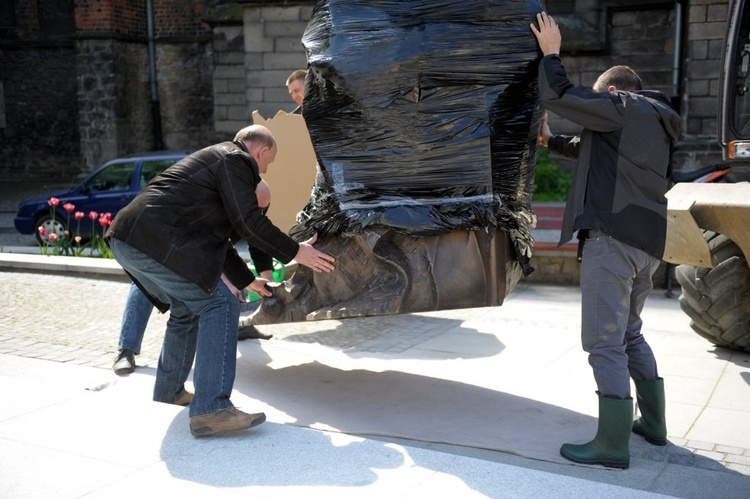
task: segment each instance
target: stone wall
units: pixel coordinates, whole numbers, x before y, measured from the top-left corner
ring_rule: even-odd
[[[79,146],[76,133],[77,120],[76,101],[75,46],[70,39],[74,24],[73,13],[59,8],[56,3],[49,2],[37,10],[35,2],[3,1],[0,11],[0,125],[0,177],[32,177],[70,174],[80,169]]]
[[[105,160],[131,153],[157,149],[196,149],[209,144],[213,138],[212,82],[213,74],[210,27],[203,22],[208,1],[192,0],[177,4],[166,0],[153,0],[153,15],[156,83],[156,99],[153,94],[150,69],[147,13],[144,4],[132,3],[121,5],[111,2],[85,0],[78,3],[76,13],[78,30],[85,30],[85,37],[79,41],[78,73],[80,86],[78,96],[81,113],[80,130],[82,155],[87,169],[93,169]]]
[[[162,136],[164,149],[199,149],[215,142],[213,107],[213,84],[212,80],[214,72],[213,57],[210,40],[197,42],[179,43],[162,43],[157,46],[158,76],[158,87],[160,99]],[[150,111],[143,120],[150,120]]]
[[[215,71],[214,76],[214,104],[215,130],[218,137],[231,137],[239,129],[252,123],[252,112],[257,110],[266,118],[272,118],[279,110],[290,112],[297,106],[289,96],[285,83],[288,76],[296,69],[307,68],[306,54],[301,39],[314,7],[315,1],[285,2],[283,6],[269,4],[274,2],[252,1],[243,1],[243,10],[236,25],[221,25],[214,28]]]
[[[139,68],[145,68],[145,52],[142,46],[134,46],[114,40],[83,40],[78,42],[78,55],[76,60],[78,77],[79,131],[82,158],[87,169],[92,169],[106,160],[117,157],[121,151],[128,151],[128,143],[137,143],[147,136],[142,130],[138,131],[138,124],[143,122],[144,113],[140,106],[132,104],[144,96],[148,97],[147,81],[143,75],[139,75]]]
[[[0,167],[1,177],[69,176],[79,170],[89,171],[111,157],[154,148],[144,3],[107,0],[83,0],[71,2],[74,12],[54,11],[38,11],[38,1],[17,1],[12,19],[5,15],[0,24],[0,153],[4,159]],[[253,109],[270,118],[279,110],[291,111],[295,107],[286,90],[285,79],[293,70],[307,66],[301,39],[316,2],[285,0],[185,0],[177,10],[172,0],[154,0],[159,101],[164,148],[194,148],[229,137],[250,122]],[[674,48],[675,2],[638,0],[578,0],[547,3],[551,13],[559,17],[563,28],[563,58],[573,82],[590,85],[601,71],[616,63],[630,64],[640,73],[647,85],[673,96],[672,73]],[[679,154],[680,169],[691,169],[721,158],[715,139],[719,65],[728,0],[684,0],[681,69],[678,98],[686,127]],[[575,131],[574,125],[553,119],[555,131]],[[225,20],[208,24],[221,8],[232,12]]]
[[[549,12],[558,17],[563,28],[563,59],[572,82],[591,86],[599,74],[616,63],[630,65],[639,73],[647,87],[662,91],[677,104],[684,119],[685,134],[679,146],[678,169],[690,170],[720,159],[720,152],[716,143],[716,120],[719,60],[728,2],[721,0],[690,0],[682,10],[683,28],[680,38],[676,39],[675,27],[678,21],[675,3],[643,0],[579,0],[575,2],[549,2]],[[219,33],[232,53],[224,52],[225,63],[217,64],[214,81],[214,101],[215,129],[219,135],[232,133],[250,121],[252,111],[257,109],[266,117],[271,117],[279,110],[291,111],[295,107],[285,88],[285,78],[295,69],[306,66],[306,57],[301,40],[315,2],[279,2],[244,0],[241,34],[236,26]],[[579,129],[574,123],[551,116],[553,130],[562,133],[576,133]],[[683,57],[675,68],[675,44],[682,44]],[[240,63],[239,41],[244,42],[244,62]],[[244,100],[240,95],[240,79],[244,71]]]
[[[160,115],[162,149],[196,149],[210,144],[213,139],[212,79],[213,68],[209,43],[158,43],[156,47],[158,103],[152,101],[147,47],[145,43],[109,39],[95,40],[90,39],[78,41],[77,69],[79,85],[78,101],[79,105],[81,154],[87,169],[95,168],[105,161],[122,155],[157,149],[153,115]]]
[[[673,99],[683,118],[683,136],[677,147],[677,169],[687,171],[721,160],[721,153],[717,141],[718,79],[724,32],[728,13],[728,2],[724,0],[690,0],[682,3],[682,31],[679,38],[675,40],[675,26],[678,20],[674,2],[581,0],[576,2],[574,11],[563,13],[563,60],[573,82],[591,86],[601,71],[615,64],[627,64],[634,68],[642,78],[646,87],[660,90]],[[554,129],[563,133],[575,133],[579,129],[574,124],[553,118],[551,122]],[[678,58],[677,77],[673,79],[675,43],[682,44],[682,57]],[[588,42],[584,44],[580,39],[580,33],[586,33]],[[549,2],[551,14],[555,12],[555,2]],[[567,27],[577,32],[571,38]]]
[[[721,154],[717,142],[718,125],[717,121],[719,86],[719,75],[723,44],[723,39],[728,13],[728,2],[707,0],[691,0],[686,16],[686,38],[684,68],[682,108],[684,136],[681,146],[680,162],[683,170],[692,170],[721,160]]]
[[[250,4],[246,6],[244,14],[245,70],[247,113],[257,109],[268,119],[279,110],[292,111],[296,106],[289,95],[285,83],[288,76],[295,70],[307,67],[307,59],[301,39],[312,13],[314,2],[299,2],[295,4],[283,6],[257,6]]]
[[[673,54],[674,20],[674,11],[670,8],[636,10],[620,9],[603,13],[608,30],[604,35],[608,40],[602,48],[606,48],[606,54],[598,51],[566,52],[566,32],[563,27],[563,49],[562,58],[572,82],[588,86],[592,86],[598,76],[612,65],[623,64],[632,67],[641,77],[647,87],[664,92],[668,96],[672,95],[671,80]]]
[[[4,17],[0,20],[0,144],[0,178],[73,178],[77,173],[91,171],[107,160],[131,153],[154,149],[157,143],[153,116],[159,112],[162,148],[181,149],[202,147],[214,140],[213,106],[213,61],[210,26],[204,22],[208,8],[231,0],[186,0],[177,4],[170,0],[153,0],[158,104],[152,103],[149,73],[146,2],[123,2],[115,0],[81,0],[74,2],[43,2],[34,0],[15,1],[3,6]]]
[[[214,28],[213,48],[214,52],[213,101],[214,131],[218,140],[231,140],[236,132],[252,121],[248,110],[246,81],[244,39],[244,32],[241,21],[235,25],[225,25]]]
[[[81,169],[80,151],[77,135],[78,115],[76,101],[76,79],[75,50],[72,46],[48,46],[43,49],[20,44],[15,47],[0,47],[0,76],[2,80],[3,118],[0,123],[0,178],[72,176]],[[41,75],[40,68],[45,69]]]

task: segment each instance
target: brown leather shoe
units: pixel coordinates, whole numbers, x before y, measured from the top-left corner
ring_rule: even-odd
[[[196,437],[201,437],[219,435],[225,432],[245,429],[257,426],[265,421],[266,417],[264,413],[248,414],[238,410],[236,407],[230,407],[215,413],[198,416],[190,418],[190,426],[191,434]]]
[[[184,406],[189,406],[193,397],[193,393],[192,393],[188,391],[184,391],[183,395],[174,402],[175,405]]]

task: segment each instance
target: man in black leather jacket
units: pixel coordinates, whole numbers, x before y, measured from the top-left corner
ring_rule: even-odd
[[[672,145],[680,135],[681,119],[661,92],[642,90],[640,77],[628,66],[615,66],[602,74],[591,89],[570,83],[560,59],[561,34],[554,20],[545,13],[537,14],[538,27],[530,25],[544,55],[539,66],[539,93],[545,108],[582,126],[583,130],[578,137],[553,136],[544,120],[538,142],[555,152],[577,158],[577,167],[565,211],[560,243],[565,244],[577,230],[581,243],[582,347],[588,353],[599,395],[599,425],[595,440],[581,445],[565,444],[559,449],[564,458],[578,462],[624,468],[629,466],[629,439],[631,430],[656,445],[666,445],[665,405],[663,381],[659,376],[653,352],[641,333],[641,312],[652,287],[652,276],[659,264],[665,246],[667,206],[665,194]],[[630,378],[635,381],[638,403],[642,416],[634,422]]]
[[[299,244],[274,226],[258,207],[255,191],[260,179],[276,156],[276,143],[270,131],[258,124],[239,130],[233,142],[220,143],[195,152],[169,168],[152,180],[129,205],[119,212],[106,235],[116,260],[161,311],[171,310],[158,367],[153,400],[190,406],[190,429],[193,436],[206,436],[255,426],[266,420],[263,413],[247,414],[236,409],[229,399],[235,378],[237,333],[239,306],[237,299],[221,280],[222,271],[237,289],[247,289],[261,296],[271,296],[265,285],[268,281],[254,276],[230,242],[231,235],[247,240],[249,244],[285,263],[293,260],[318,272],[332,272],[334,258],[313,248],[316,237]],[[185,390],[184,384],[194,361],[195,396]]]

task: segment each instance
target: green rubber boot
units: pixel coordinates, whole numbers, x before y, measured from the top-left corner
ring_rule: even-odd
[[[612,468],[625,469],[629,468],[629,439],[632,426],[633,410],[633,398],[624,400],[599,396],[599,417],[596,437],[588,443],[579,445],[566,443],[560,449],[561,456],[569,460],[584,464],[601,465]]]
[[[665,416],[665,397],[663,379],[661,378],[654,380],[647,380],[635,381],[637,401],[638,406],[641,416],[633,421],[632,431],[637,434],[643,436],[650,443],[654,445],[662,446],[667,444],[667,436]]]

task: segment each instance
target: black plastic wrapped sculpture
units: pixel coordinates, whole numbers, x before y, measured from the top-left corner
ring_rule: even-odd
[[[499,305],[523,275],[529,273],[534,218],[530,206],[540,111],[535,75],[540,53],[529,26],[542,5],[529,1],[447,0],[403,1],[363,0],[331,0],[318,2],[302,40],[309,60],[303,113],[318,161],[318,172],[310,200],[289,233],[299,241],[318,233],[318,248],[337,257],[335,272],[320,275],[300,266],[291,278],[279,285],[247,322],[259,324]]]

